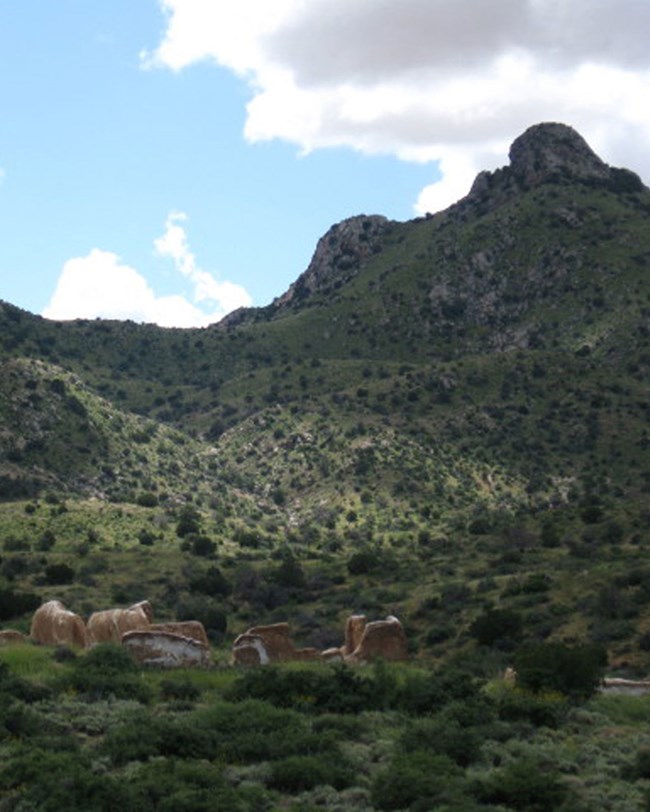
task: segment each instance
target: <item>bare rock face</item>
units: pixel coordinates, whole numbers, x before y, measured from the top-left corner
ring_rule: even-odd
[[[570,127],[559,123],[543,123],[529,128],[512,143],[509,153],[512,174],[530,186],[535,185],[553,174],[564,173],[574,178],[602,180],[607,179],[611,169],[592,150],[582,136]]]
[[[366,624],[364,616],[352,616],[356,621],[354,631],[354,636],[351,641],[355,641],[360,629],[360,619],[364,623],[361,635],[355,648],[350,652],[344,654],[344,661],[353,664],[364,664],[377,659],[382,659],[388,661],[402,661],[408,659],[408,647],[405,633],[401,623],[395,616],[389,616],[384,620],[371,622]],[[344,651],[348,647],[347,633]]]
[[[153,613],[151,605],[148,601],[142,601],[126,609],[110,609],[93,613],[88,620],[88,646],[111,642],[120,644],[122,637],[126,632],[138,630],[145,630],[149,628],[153,619]]]
[[[343,656],[351,655],[359,646],[363,637],[367,622],[365,615],[352,615],[346,620],[345,637],[345,641],[342,650]]]
[[[644,189],[643,183],[635,173],[625,169],[610,167],[595,153],[580,134],[568,125],[547,121],[530,127],[512,143],[509,152],[510,165],[492,172],[486,171],[479,173],[468,195],[447,211],[452,217],[477,204],[492,209],[506,202],[522,191],[546,182],[570,181],[604,186],[616,192],[637,192]]]
[[[233,644],[232,653],[235,664],[247,666],[265,665],[277,662],[281,662],[305,660],[321,660],[320,651],[312,648],[296,649],[289,635],[289,627],[287,623],[278,623],[269,625],[253,627],[237,637]]]
[[[32,620],[30,632],[31,639],[38,644],[55,646],[62,645],[84,648],[86,646],[87,636],[86,627],[82,618],[69,610],[58,600],[51,600],[37,609]]]
[[[319,241],[311,261],[307,269],[290,287],[287,292],[274,301],[274,307],[281,308],[301,302],[320,290],[339,286],[356,275],[364,260],[376,250],[377,239],[391,223],[386,217],[376,215],[370,216],[360,215],[345,220],[332,226]]]
[[[345,642],[341,647],[328,649],[322,653],[321,658],[327,662],[336,662],[341,661],[351,664],[363,664],[379,659],[390,661],[400,661],[408,659],[408,648],[406,636],[401,623],[396,617],[390,616],[383,620],[368,623],[365,615],[352,615],[346,620],[345,635]]]
[[[122,645],[139,664],[164,668],[205,668],[211,666],[211,660],[209,647],[192,638],[181,635],[159,630],[127,631],[121,638]]]

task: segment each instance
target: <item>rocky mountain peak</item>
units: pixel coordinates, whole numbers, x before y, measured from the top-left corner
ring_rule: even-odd
[[[551,122],[531,126],[512,143],[509,151],[510,165],[492,172],[486,171],[479,173],[468,195],[448,210],[453,217],[477,206],[482,210],[492,210],[526,190],[547,182],[563,183],[572,182],[601,185],[614,192],[640,192],[645,188],[639,177],[630,170],[611,167],[598,157],[581,135],[568,125]]]
[[[609,175],[610,169],[589,146],[582,136],[569,126],[558,123],[542,123],[531,127],[515,140],[511,146],[509,153],[511,173],[528,185],[534,185],[555,174],[562,173],[581,179],[606,179]]]

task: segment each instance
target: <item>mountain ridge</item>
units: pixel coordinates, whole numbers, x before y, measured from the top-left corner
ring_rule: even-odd
[[[244,628],[263,617],[280,620],[289,600],[309,608],[302,632],[340,624],[343,607],[406,617],[425,650],[454,650],[469,646],[467,629],[479,612],[495,605],[525,614],[528,635],[607,641],[618,660],[643,661],[642,639],[650,625],[650,576],[644,575],[648,538],[650,327],[650,193],[631,172],[606,167],[572,131],[555,124],[534,128],[515,142],[514,164],[478,179],[467,196],[446,211],[401,223],[360,215],[324,234],[306,271],[277,303],[230,317],[226,324],[185,330],[113,321],[52,322],[5,304],[0,304],[0,535],[13,573],[13,547],[22,545],[35,570],[24,583],[35,590],[43,560],[74,560],[80,527],[95,557],[119,555],[140,573],[127,594],[136,601],[143,587],[168,610],[218,561],[230,569],[233,592],[227,611]],[[70,597],[91,594],[94,583],[123,597],[128,574],[103,562],[103,577],[69,585]],[[52,534],[63,539],[51,552],[33,547]],[[283,576],[264,572],[278,560]],[[168,576],[159,575],[165,561],[175,562]],[[296,561],[313,574],[301,580]],[[189,523],[188,537],[175,532]]]

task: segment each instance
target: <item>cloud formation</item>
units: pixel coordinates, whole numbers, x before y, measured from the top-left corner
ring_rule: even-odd
[[[348,146],[367,154],[391,154],[410,161],[437,162],[442,178],[423,191],[417,204],[419,211],[436,210],[465,194],[478,170],[505,164],[509,143],[531,124],[554,119],[574,126],[606,160],[650,176],[650,157],[645,146],[650,137],[650,51],[647,47],[650,13],[647,0],[406,0],[225,0],[160,0],[168,24],[159,48],[142,56],[144,66],[164,66],[177,71],[198,61],[211,60],[245,78],[251,89],[244,135],[251,141],[284,139],[307,151],[330,146]]]
[[[171,258],[177,271],[188,279],[192,288],[193,302],[182,295],[158,296],[141,273],[126,264],[114,253],[94,248],[86,256],[69,259],[64,265],[52,298],[42,314],[47,318],[61,320],[80,318],[130,319],[137,322],[157,324],[164,327],[202,327],[218,321],[235,308],[252,305],[252,299],[244,288],[228,281],[220,282],[209,273],[200,269],[189,247],[185,228],[181,225],[187,218],[184,213],[174,212],[168,216],[164,235],[154,241],[155,253],[162,258]]]

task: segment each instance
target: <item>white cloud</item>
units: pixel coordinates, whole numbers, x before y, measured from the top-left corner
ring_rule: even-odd
[[[197,265],[195,257],[189,247],[186,231],[182,224],[188,219],[184,212],[171,212],[167,217],[164,235],[153,242],[156,252],[159,256],[173,259],[176,270],[189,279],[192,286],[194,301],[198,303],[207,303],[222,316],[239,307],[252,305],[252,299],[243,287],[228,281],[221,282],[213,277],[210,273],[200,269]]]
[[[278,138],[295,143],[303,152],[329,146],[348,146],[368,154],[392,154],[409,161],[438,161],[442,180],[422,192],[417,208],[442,207],[466,192],[477,171],[506,163],[507,145],[529,125],[547,120],[561,121],[576,127],[606,160],[650,176],[650,154],[645,147],[650,137],[650,53],[646,34],[650,27],[650,2],[644,0],[430,0],[223,0],[159,0],[168,20],[164,37],[157,50],[143,55],[143,64],[180,70],[200,60],[211,60],[245,78],[252,90],[244,133],[251,142]]]
[[[185,229],[178,224],[187,218],[182,213],[171,213],[167,220],[165,234],[154,242],[155,252],[162,257],[170,257],[180,273],[189,278],[193,291],[194,304],[182,295],[158,296],[141,273],[126,264],[114,253],[95,248],[86,256],[69,259],[64,265],[52,297],[42,315],[49,319],[66,320],[80,318],[130,319],[137,322],[154,323],[166,327],[202,327],[218,321],[229,312],[241,306],[249,306],[253,302],[244,288],[228,281],[220,282],[211,275],[197,267],[195,257],[189,249]]]

